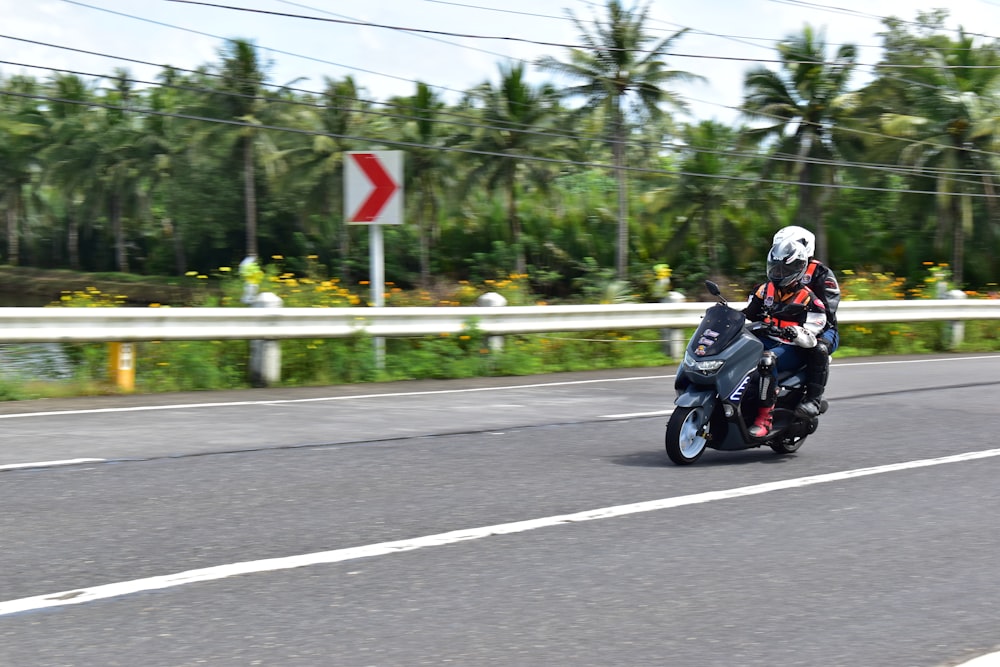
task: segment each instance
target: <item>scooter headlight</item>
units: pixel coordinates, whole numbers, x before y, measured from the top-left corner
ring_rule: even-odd
[[[697,360],[688,353],[686,351],[684,361],[686,365],[705,375],[710,375],[716,373],[724,364],[724,360]]]

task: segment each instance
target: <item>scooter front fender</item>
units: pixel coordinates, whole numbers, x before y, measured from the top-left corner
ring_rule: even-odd
[[[693,384],[686,390],[680,393],[675,399],[674,404],[678,407],[703,407],[708,414],[712,414],[718,401],[718,397],[714,388],[698,390]]]

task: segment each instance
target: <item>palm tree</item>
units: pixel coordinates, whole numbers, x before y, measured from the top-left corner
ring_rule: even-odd
[[[16,265],[20,263],[21,222],[27,210],[28,189],[37,179],[39,153],[47,141],[48,123],[35,98],[37,94],[37,82],[29,77],[15,76],[4,87],[19,95],[3,98],[9,106],[0,117],[0,132],[5,138],[0,144],[0,204],[5,210],[7,238],[7,264]]]
[[[777,166],[793,176],[799,184],[799,206],[795,224],[815,228],[818,258],[825,261],[827,253],[826,231],[823,219],[822,200],[825,194],[823,186],[832,184],[835,174],[834,162],[839,158],[837,126],[847,117],[850,110],[847,84],[856,63],[857,49],[852,43],[839,46],[833,61],[826,61],[827,47],[823,33],[817,33],[807,24],[802,32],[779,44],[778,52],[782,62],[779,72],[760,66],[747,71],[744,82],[745,97],[742,111],[752,120],[764,123],[748,131],[750,136],[759,140],[774,139],[772,166]]]
[[[646,31],[649,7],[625,9],[620,0],[607,0],[607,16],[605,20],[595,19],[592,28],[569,11],[569,16],[579,31],[584,48],[570,48],[568,61],[562,61],[546,55],[538,61],[538,67],[561,74],[579,83],[567,89],[564,94],[569,97],[582,97],[585,101],[583,110],[603,109],[607,122],[608,140],[611,145],[618,190],[616,273],[619,279],[627,279],[629,238],[626,172],[626,153],[630,124],[644,118],[660,116],[663,112],[660,105],[665,103],[679,110],[686,108],[681,99],[669,89],[669,85],[702,78],[689,73],[665,68],[665,58],[687,28],[657,42]]]
[[[216,132],[216,137],[226,143],[230,142],[238,152],[241,166],[245,212],[245,252],[247,256],[258,256],[257,226],[258,220],[256,177],[256,152],[259,144],[268,145],[267,136],[257,129],[266,110],[265,84],[267,77],[267,66],[260,61],[255,45],[249,40],[235,39],[227,42],[221,51],[222,61],[216,102],[227,120],[235,121],[236,127],[222,126],[222,132]]]
[[[149,106],[158,113],[146,116],[142,144],[152,163],[149,169],[153,188],[159,191],[164,215],[160,224],[161,238],[164,242],[171,242],[173,246],[174,268],[178,275],[187,271],[187,257],[184,245],[184,224],[171,214],[177,197],[177,188],[173,182],[173,176],[182,168],[187,148],[182,120],[175,117],[183,108],[183,93],[180,89],[182,80],[178,71],[167,66],[158,75],[161,85],[149,91]]]
[[[965,247],[966,236],[973,232],[973,194],[983,194],[993,227],[998,223],[993,176],[996,167],[994,150],[1000,135],[1000,103],[996,97],[1000,80],[1000,49],[995,44],[976,48],[971,37],[961,29],[957,41],[936,39],[933,44],[925,42],[921,54],[927,66],[911,73],[910,77],[923,84],[917,93],[907,96],[903,104],[887,110],[881,118],[881,129],[888,135],[906,140],[897,143],[899,162],[917,167],[920,177],[933,179],[939,211],[937,233],[939,242],[950,230],[952,253],[952,276],[957,285],[964,281]],[[987,244],[987,254],[992,253],[992,244]]]
[[[104,196],[113,239],[115,268],[122,272],[130,272],[126,223],[129,218],[137,219],[145,206],[151,185],[149,177],[154,165],[152,158],[143,145],[147,135],[131,110],[135,95],[128,72],[118,68],[111,78],[112,86],[103,96],[104,110],[98,142],[98,151],[94,158],[93,167],[100,189]]]
[[[738,255],[739,250],[749,247],[742,228],[749,217],[746,213],[747,203],[746,181],[730,178],[741,176],[746,170],[747,159],[739,154],[737,130],[715,121],[703,121],[686,127],[683,133],[684,148],[679,166],[681,173],[675,184],[665,192],[670,196],[665,203],[664,210],[675,216],[679,224],[673,231],[664,252],[667,257],[675,256],[682,245],[694,237],[699,247],[707,250],[707,268],[710,276],[714,279],[722,275],[721,253],[729,251],[731,259],[746,260]],[[651,190],[646,197],[655,202],[657,192]]]
[[[542,132],[557,107],[557,93],[551,85],[545,84],[533,89],[524,79],[524,64],[500,65],[500,84],[496,87],[487,81],[472,93],[483,104],[482,127],[470,144],[472,149],[484,153],[467,176],[467,183],[485,181],[490,190],[499,190],[504,193],[508,222],[515,254],[515,274],[525,275],[527,271],[525,249],[522,240],[523,229],[517,206],[518,185],[523,182],[531,182],[541,186],[549,182],[546,173],[548,164],[522,159],[524,157],[545,155],[551,136]]]
[[[314,214],[320,217],[320,227],[311,231],[324,246],[336,244],[340,267],[339,274],[342,281],[350,278],[350,234],[342,214],[342,198],[344,175],[344,154],[355,147],[355,143],[348,137],[361,135],[361,127],[368,104],[359,97],[360,91],[353,77],[348,76],[340,80],[325,79],[324,91],[315,103],[303,107],[291,121],[294,126],[307,130],[310,134],[289,137],[290,147],[285,148],[278,157],[288,163],[289,167],[282,179],[283,186],[304,192],[305,215]],[[335,220],[341,221],[334,232]]]
[[[412,193],[410,209],[416,220],[419,237],[420,284],[425,288],[430,287],[431,273],[431,247],[439,233],[438,224],[445,192],[453,179],[454,163],[444,149],[453,141],[452,137],[442,131],[442,125],[439,117],[445,105],[438,95],[425,83],[417,81],[415,95],[408,97],[395,97],[389,103],[396,109],[391,120],[399,140],[407,144],[405,178],[404,188],[406,192]]]
[[[53,189],[61,193],[66,217],[66,250],[70,268],[77,270],[81,269],[80,250],[80,238],[81,226],[89,217],[84,214],[85,209],[93,203],[97,175],[91,166],[100,149],[96,143],[99,134],[92,126],[96,114],[89,107],[94,94],[89,84],[76,74],[59,74],[54,77],[48,87],[55,100],[50,105],[49,111],[52,129],[49,143],[45,150],[43,157],[47,167],[44,178]]]

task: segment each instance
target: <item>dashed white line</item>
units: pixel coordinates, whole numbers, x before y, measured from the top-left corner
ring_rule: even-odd
[[[255,401],[241,401],[206,403],[152,405],[22,413],[0,414],[0,419],[61,416],[71,415],[192,409],[265,405],[272,405],[390,398],[499,391],[575,385],[614,382],[622,382],[669,378],[673,375],[656,375],[615,378],[609,378],[488,387],[424,391],[399,392],[289,399],[274,399]]]
[[[743,497],[874,475],[1000,456],[1000,448],[929,459],[925,459],[777,481],[755,485],[602,508],[575,513],[455,531],[408,539],[343,549],[223,565],[159,576],[76,589],[0,602],[0,616],[61,606],[79,604],[143,592],[223,579],[239,575],[276,571],[392,554],[430,547],[442,546],[499,535],[506,535],[544,528]]]
[[[601,418],[612,419],[621,419],[652,416],[663,416],[672,414],[673,409],[669,409],[665,410],[646,412],[626,413],[601,415]]]
[[[955,667],[1000,667],[1000,652],[980,656],[969,661],[961,663]]]
[[[0,465],[0,471],[19,469],[39,468],[60,466],[73,465],[84,463],[93,463],[106,462],[106,459],[100,458],[78,458],[74,459],[52,461],[34,462],[11,464],[6,464]]]

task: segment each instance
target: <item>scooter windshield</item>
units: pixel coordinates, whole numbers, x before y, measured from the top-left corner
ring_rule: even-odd
[[[716,354],[726,348],[742,331],[745,321],[745,315],[742,310],[737,310],[721,304],[715,304],[708,309],[688,346],[689,352],[697,356],[704,356]]]

